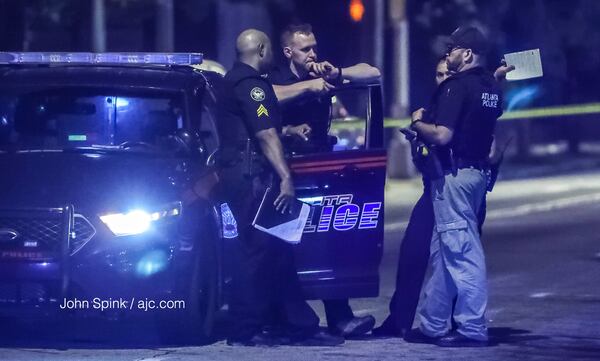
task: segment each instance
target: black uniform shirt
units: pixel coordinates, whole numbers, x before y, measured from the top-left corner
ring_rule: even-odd
[[[490,73],[479,67],[455,74],[443,82],[436,91],[434,103],[435,107],[432,122],[437,125],[443,125],[453,130],[453,138],[447,146],[452,149],[454,157],[477,161],[487,160],[490,150],[495,126],[497,119],[502,113],[502,93],[498,83]]]
[[[282,120],[284,125],[298,125],[306,123],[310,125],[312,129],[311,140],[318,141],[327,138],[329,127],[331,107],[331,96],[305,96],[282,104]],[[288,66],[280,66],[272,70],[268,75],[269,80],[276,85],[290,85],[307,79],[300,79],[294,74]]]
[[[221,137],[223,150],[226,154],[243,146],[248,138],[253,140],[255,149],[258,153],[262,151],[257,147],[255,133],[274,127],[279,134],[281,130],[281,115],[277,99],[270,82],[261,76],[258,71],[246,64],[237,61],[231,70],[225,75],[221,89],[220,106],[219,132]]]

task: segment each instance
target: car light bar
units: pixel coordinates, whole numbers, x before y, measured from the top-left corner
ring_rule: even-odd
[[[202,53],[89,53],[79,52],[75,53],[59,52],[23,52],[19,53],[11,52],[0,52],[0,64],[66,64],[70,63],[81,64],[142,64],[165,65],[198,65],[202,63],[203,57]]]

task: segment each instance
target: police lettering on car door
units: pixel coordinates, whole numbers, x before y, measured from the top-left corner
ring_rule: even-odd
[[[312,205],[308,219],[304,229],[304,233],[339,231],[362,230],[377,228],[382,202],[366,202],[362,204],[358,204],[352,203],[354,196],[353,194],[343,194],[339,195],[330,195],[303,200]]]

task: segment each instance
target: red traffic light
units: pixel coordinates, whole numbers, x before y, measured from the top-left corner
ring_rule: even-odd
[[[364,4],[363,4],[362,0],[351,0],[349,8],[349,11],[351,19],[355,22],[359,22],[362,20],[365,10]]]

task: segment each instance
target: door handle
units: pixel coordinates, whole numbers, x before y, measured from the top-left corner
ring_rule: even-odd
[[[359,169],[356,165],[352,164],[344,167],[341,171],[335,172],[334,171],[334,176],[341,178],[345,178],[353,176],[355,173],[359,171]]]

